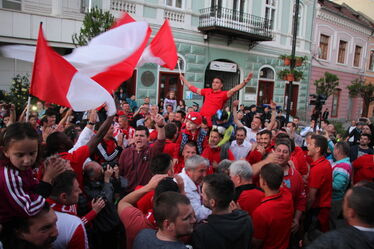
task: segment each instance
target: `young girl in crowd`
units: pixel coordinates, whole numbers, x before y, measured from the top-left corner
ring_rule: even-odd
[[[39,143],[39,136],[33,127],[28,123],[15,123],[7,127],[1,138],[0,161],[0,224],[6,223],[13,217],[26,217],[36,215],[42,208],[45,202],[44,198],[48,196],[51,189],[51,184],[55,176],[61,173],[65,170],[65,162],[61,159],[55,157],[45,162],[45,169],[42,181],[39,182],[34,176],[33,170],[38,166],[40,156]]]
[[[175,93],[175,91],[170,91],[166,96],[165,100],[164,98],[163,113],[166,113],[167,111],[167,106],[169,105],[173,106],[173,112],[175,112],[177,107],[177,103]]]
[[[177,107],[177,111],[181,110],[185,112],[186,112],[186,105],[184,100],[182,99],[180,100],[179,101],[179,105]]]

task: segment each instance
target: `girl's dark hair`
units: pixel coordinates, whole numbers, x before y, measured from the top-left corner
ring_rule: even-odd
[[[3,149],[1,150],[4,151],[8,149],[8,147],[12,141],[20,141],[26,139],[34,139],[38,141],[38,151],[37,162],[39,161],[41,153],[40,154],[40,149],[39,136],[35,129],[34,129],[30,123],[21,123],[17,122],[17,123],[12,124],[6,128],[6,130],[1,134],[0,141],[0,145]],[[0,155],[1,159],[5,159],[5,156],[2,151]]]
[[[186,101],[182,99],[178,101],[182,102],[184,107],[186,106],[185,102]],[[178,104],[179,106],[179,103]]]
[[[19,123],[17,122],[7,127],[5,131],[3,133],[1,137],[0,144],[6,149],[9,145],[12,140],[18,141],[26,139],[26,138],[39,140],[39,136],[35,129],[32,127],[30,123]]]

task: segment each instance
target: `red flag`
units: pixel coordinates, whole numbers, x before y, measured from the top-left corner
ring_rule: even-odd
[[[135,18],[134,20],[126,11],[121,18],[117,20],[116,21],[112,26],[110,29],[112,29],[122,25],[125,24],[132,22],[135,22]]]
[[[77,111],[84,111],[93,109],[105,103],[108,104],[109,109],[108,114],[115,114],[115,108],[114,101],[110,94],[102,87],[87,76],[79,73],[75,67],[73,66],[60,55],[48,46],[43,34],[42,26],[40,25],[33,70],[30,93],[42,100],[63,106],[70,107]]]
[[[174,69],[177,63],[178,56],[177,55],[177,51],[173,37],[171,28],[167,19],[166,19],[158,32],[150,44],[145,50],[138,64],[139,67],[145,63],[155,63],[161,66],[168,68],[172,70]]]
[[[144,40],[139,44],[138,49],[134,51],[131,55],[124,60],[107,68],[107,70],[97,74],[91,78],[103,86],[110,94],[120,86],[121,82],[122,83],[131,77],[146,46],[148,41],[151,34],[151,29],[148,27]],[[138,34],[133,34],[136,35]]]

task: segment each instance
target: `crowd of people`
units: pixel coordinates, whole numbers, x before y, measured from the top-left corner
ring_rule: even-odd
[[[213,78],[212,88],[198,89],[181,76],[181,81],[193,92],[206,97],[202,106],[185,106],[184,100],[177,102],[174,91],[169,93],[161,106],[152,104],[149,96],[142,102],[135,102],[135,96],[127,98],[122,89],[116,94],[118,109],[117,115],[107,117],[105,107],[81,113],[39,101],[34,109],[17,114],[12,103],[0,103],[1,132],[0,149],[0,248],[111,248],[115,249],[176,248],[244,248],[284,249],[289,248],[374,248],[374,164],[373,141],[374,127],[366,117],[352,123],[345,134],[336,134],[335,127],[325,117],[320,124],[311,119],[310,125],[302,126],[298,117],[287,121],[274,102],[262,107],[241,105],[236,99],[229,107],[224,103],[251,80],[252,74],[248,74],[242,83],[227,91],[222,90],[224,84],[221,78]]]

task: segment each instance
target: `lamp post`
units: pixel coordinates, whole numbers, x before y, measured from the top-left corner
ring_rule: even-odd
[[[299,5],[300,0],[296,0],[294,9],[295,8],[293,20],[293,32],[292,47],[291,58],[290,71],[293,72],[295,65],[296,60],[295,59],[296,47],[297,31],[298,25]],[[293,81],[289,81],[289,85],[287,101],[287,108],[286,121],[289,122],[289,118],[291,110],[290,111],[291,106],[293,85]]]

